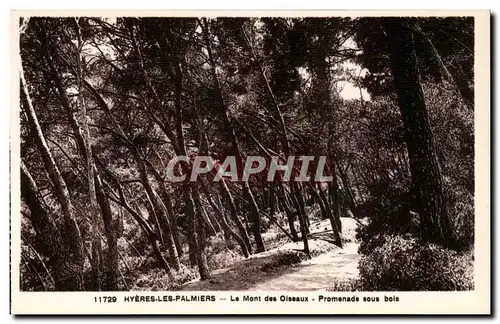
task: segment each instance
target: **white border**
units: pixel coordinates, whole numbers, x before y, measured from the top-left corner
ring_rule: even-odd
[[[489,229],[489,121],[489,42],[484,40],[489,40],[489,26],[478,27],[478,21],[476,21],[476,28],[481,28],[476,30],[476,37],[481,38],[476,40],[476,44],[484,43],[485,47],[476,53],[476,71],[477,75],[476,84],[476,170],[477,173],[476,178],[476,196],[478,200],[476,202],[476,215],[483,215],[476,220],[477,237],[482,241],[488,241],[487,247],[476,244],[476,252],[481,248],[482,254],[487,254],[488,260],[476,254],[476,259],[479,265],[476,269],[477,273],[476,278],[489,278],[489,263],[484,263],[480,260],[489,261]],[[417,312],[424,310],[423,306],[428,310],[434,309],[436,312],[444,311],[437,306],[439,297],[445,296],[455,301],[450,309],[455,309],[462,312],[475,305],[480,307],[484,310],[484,295],[476,296],[473,291],[463,293],[451,293],[455,296],[448,296],[449,293],[415,293],[420,294],[433,295],[432,302],[419,301],[418,306],[415,302],[417,297],[411,296],[412,293],[408,293],[409,298],[413,298],[411,303],[407,305]],[[43,307],[42,311],[48,312],[58,304],[54,297],[49,298],[38,296],[34,301],[31,296],[24,296],[32,301],[22,304],[27,305],[38,304],[39,307]],[[12,103],[9,107],[17,108],[18,89],[14,85],[11,93]],[[18,148],[14,145],[18,135],[14,128],[12,136],[13,142],[12,148],[14,155],[18,155]],[[482,291],[489,288],[489,281],[485,282],[481,281],[477,286],[477,291]],[[17,73],[15,69],[11,69],[11,84],[17,84]],[[18,180],[18,168],[13,168],[11,173],[13,184]],[[256,14],[256,12],[247,12],[243,13],[232,11],[227,16]],[[277,15],[304,15],[304,13],[291,12],[285,12],[281,11]],[[13,233],[13,242],[18,238],[14,237],[19,226],[13,221],[12,235]],[[371,16],[388,14],[380,11],[364,12]],[[365,310],[371,313],[381,311],[380,306],[376,308],[369,307]],[[239,307],[225,308],[225,312],[242,311]],[[146,15],[166,15],[158,11],[148,11]],[[314,16],[332,15],[336,13],[327,13],[323,12],[314,12]],[[348,16],[362,14],[342,11],[337,13]],[[16,260],[14,243],[13,244],[13,267],[18,259],[18,255]],[[120,312],[127,311],[135,312],[132,306],[127,305],[127,309],[121,309]],[[47,294],[59,295],[63,299],[67,300],[66,296],[61,296],[69,293],[49,293]],[[22,305],[14,303],[13,311],[21,309]],[[18,189],[13,186],[12,191],[13,196],[18,196]],[[101,10],[93,12],[99,15],[107,15],[109,14]],[[416,15],[424,15],[422,11],[414,11],[409,14]],[[460,301],[461,297],[456,296],[462,295],[469,299],[466,301]],[[484,12],[475,12],[475,14],[484,18]],[[16,120],[11,119],[11,125],[17,125],[17,117]],[[18,294],[13,294],[14,302],[18,301]],[[13,203],[12,208],[13,216],[16,212],[16,207]],[[455,11],[451,14],[463,15],[465,13]],[[349,311],[347,307],[343,307],[339,312]],[[66,309],[77,311],[73,305]],[[187,15],[200,15],[200,12],[192,13],[192,12]],[[93,293],[76,293],[80,295],[85,294],[89,294],[96,295]],[[276,307],[272,307],[272,313],[277,311]],[[400,303],[398,307],[400,312],[403,305]],[[17,286],[19,282],[13,282],[13,287]],[[86,310],[91,310],[96,311],[95,306]],[[299,311],[297,305],[293,305],[295,310]],[[17,45],[17,42],[10,42],[11,45]],[[77,306],[86,308],[83,303]],[[82,11],[78,11],[78,15],[82,15]],[[11,118],[16,117],[15,114],[11,114]],[[47,305],[42,304],[43,301],[47,301]],[[269,11],[263,14],[269,16]],[[91,15],[88,11],[84,15]],[[247,304],[246,309],[252,306]],[[209,14],[217,15],[210,11]],[[305,15],[311,15],[310,11]],[[177,11],[174,15],[180,15]],[[207,311],[213,311],[213,309],[207,309]],[[445,15],[450,15],[448,11]],[[187,311],[193,310],[192,307]],[[181,310],[182,306],[177,309]],[[62,306],[60,303],[58,307]]]

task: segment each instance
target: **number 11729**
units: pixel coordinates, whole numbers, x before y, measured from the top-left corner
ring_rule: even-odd
[[[117,297],[115,296],[101,296],[97,297],[98,296],[94,297],[95,303],[113,303],[117,301]]]

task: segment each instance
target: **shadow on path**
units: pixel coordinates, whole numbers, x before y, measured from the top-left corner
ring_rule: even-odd
[[[302,242],[288,244],[279,249],[269,251],[255,255],[248,259],[237,262],[229,267],[214,271],[211,279],[204,281],[192,281],[182,286],[179,290],[190,291],[259,290],[264,291],[280,291],[321,290],[332,286],[334,282],[346,281],[357,277],[358,273],[357,265],[359,260],[358,249],[358,243],[345,243],[343,250],[328,242],[334,238],[323,237],[319,239],[315,238],[310,240],[311,250],[329,251],[311,259],[301,262],[296,252],[292,254],[292,250],[303,249]],[[342,222],[352,232],[354,224],[349,221]]]

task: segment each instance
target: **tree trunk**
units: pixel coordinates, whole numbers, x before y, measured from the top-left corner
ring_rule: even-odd
[[[62,239],[61,234],[53,217],[51,212],[45,204],[36,184],[25,164],[21,160],[21,196],[28,207],[30,211],[30,220],[36,234],[36,245],[37,249],[41,254],[49,259],[49,265],[55,273],[57,278],[62,278],[60,271],[60,265],[64,262],[65,256],[60,254],[63,250],[62,245]]]
[[[199,24],[203,31],[204,40],[207,51],[210,64],[212,80],[217,94],[217,99],[221,108],[223,109],[222,117],[224,129],[226,130],[233,146],[233,151],[235,155],[243,160],[244,156],[241,149],[235,132],[228,115],[228,107],[225,105],[216,71],[215,61],[213,56],[207,21],[205,18],[204,22],[199,21]],[[245,200],[246,198],[249,203],[252,224],[251,228],[256,244],[257,253],[265,251],[264,243],[261,234],[261,221],[258,206],[248,182],[242,182]]]
[[[77,59],[78,79],[78,96],[76,102],[77,106],[76,109],[78,112],[81,108],[82,113],[84,136],[84,140],[77,122],[72,110],[69,106],[69,102],[64,89],[58,72],[53,64],[52,60],[50,60],[53,72],[57,75],[56,80],[57,86],[64,105],[72,123],[73,129],[78,142],[80,142],[80,151],[83,152],[82,157],[86,162],[90,209],[89,210],[91,217],[91,228],[90,230],[92,242],[92,259],[90,260],[92,267],[92,271],[94,282],[94,290],[98,291],[102,290],[102,286],[101,270],[103,266],[102,257],[102,248],[101,239],[99,233],[99,218],[98,211],[99,207],[97,201],[94,172],[95,170],[92,153],[88,123],[87,109],[84,98],[81,94],[83,90],[83,82],[82,84],[83,72],[81,53],[83,44],[78,18],[74,18],[77,34],[78,43],[77,47],[78,51]]]
[[[222,192],[222,196],[226,199],[226,201],[229,206],[229,214],[239,231],[242,238],[245,242],[248,252],[252,255],[252,245],[251,245],[248,233],[245,227],[239,218],[233,196],[232,195],[223,178],[220,182],[220,187]]]
[[[336,241],[342,249],[343,246],[341,235],[340,237],[341,228],[339,228],[339,222],[336,218],[334,213],[332,212],[331,207],[323,191],[320,189],[318,194],[319,198],[320,207],[322,210],[322,212],[326,214],[326,216],[330,221],[335,241]]]
[[[33,106],[29,94],[23,71],[21,70],[20,76],[21,90],[21,99],[23,108],[27,116],[30,129],[42,157],[43,162],[51,180],[55,188],[55,195],[61,207],[61,211],[63,215],[64,223],[63,238],[66,244],[70,249],[67,253],[71,254],[65,265],[67,275],[66,278],[58,278],[60,283],[59,290],[83,290],[83,269],[85,257],[83,241],[78,224],[73,214],[73,207],[68,189],[52,156],[48,147],[40,126]]]
[[[180,258],[183,253],[182,245],[181,243],[180,232],[177,223],[177,219],[175,215],[171,198],[163,181],[159,182],[160,192],[163,201],[167,211],[167,215],[169,219],[170,225],[171,231],[172,229],[172,234],[177,252]]]
[[[344,190],[347,196],[348,202],[348,208],[352,209],[350,211],[355,210],[356,206],[356,200],[352,191],[347,174],[345,170],[343,170],[342,166],[337,161],[336,165],[344,188]]]
[[[261,231],[261,222],[259,210],[256,202],[252,192],[247,182],[242,182],[244,197],[247,199],[250,211],[251,223],[251,229],[256,245],[256,253],[264,252],[266,249],[262,238]]]
[[[297,190],[295,182],[291,182],[291,189],[292,191],[290,195],[292,202],[295,206],[296,211],[297,209],[297,214],[300,228],[301,236],[304,246],[304,251],[310,258],[310,253],[308,240],[307,235],[310,233],[306,219],[304,210],[302,209],[301,208],[300,204],[297,200],[296,196],[297,194],[296,190]]]
[[[106,291],[118,291],[118,286],[119,264],[118,259],[119,255],[117,241],[117,227],[112,217],[112,213],[109,201],[103,188],[100,178],[96,175],[95,179],[96,183],[96,198],[102,212],[102,217],[103,217],[105,233],[108,247],[106,253],[105,281],[104,282]]]
[[[97,169],[94,162],[90,140],[90,134],[87,123],[87,114],[85,101],[78,97],[77,103],[81,106],[83,117],[84,134],[81,130],[72,108],[65,88],[64,88],[61,76],[53,60],[52,55],[48,47],[45,47],[45,57],[51,71],[56,89],[59,95],[60,101],[68,117],[69,122],[77,143],[77,149],[87,166],[87,173],[86,177],[88,182],[90,207],[92,218],[92,253],[95,257],[95,260],[90,260],[93,270],[95,283],[94,284],[96,290],[100,290],[100,270],[102,263],[100,260],[102,252],[101,242],[98,233],[99,225],[98,212],[99,206],[101,209],[101,214],[105,224],[105,232],[113,232],[114,230],[110,228],[106,228],[106,223],[112,224],[112,213],[110,209],[105,206],[109,204],[106,197],[102,198],[100,202],[96,196],[96,192],[103,192],[102,183]],[[118,251],[116,236],[113,238],[106,236],[112,240],[107,242],[109,249],[107,253],[108,258],[107,263],[113,265],[118,263],[118,255],[114,251]],[[84,87],[89,84],[84,81],[83,70],[80,55],[77,56],[77,69],[73,69],[78,79],[78,93],[81,94]],[[116,284],[118,274],[116,269],[107,271],[108,290],[117,290]],[[75,19],[78,42],[78,53],[81,53],[83,44],[79,25],[77,20]]]
[[[450,72],[441,58],[441,57],[431,40],[422,30],[420,26],[416,23],[414,26],[416,32],[421,35],[428,44],[439,68],[443,77],[454,87],[456,88],[464,101],[470,109],[474,109],[474,90],[470,88],[468,83],[467,78],[461,77],[455,78]]]
[[[306,225],[306,233],[309,234],[310,232],[309,228],[310,224],[310,221],[308,216],[305,211],[304,198],[303,200],[302,194],[298,185],[295,181],[291,183],[291,187],[293,198],[292,198],[296,203],[297,209],[304,220]]]
[[[211,207],[219,214],[220,222],[225,234],[227,233],[231,238],[232,236],[239,245],[245,258],[248,258],[250,254],[249,253],[248,248],[245,242],[231,227],[228,223],[224,214],[221,208],[214,203],[206,187],[205,183],[202,182],[202,189]]]
[[[445,192],[440,168],[437,156],[422,89],[420,83],[416,52],[413,38],[413,34],[408,21],[401,21],[399,17],[389,22],[386,28],[389,40],[387,43],[389,47],[390,65],[394,81],[394,85],[398,98],[398,102],[406,132],[406,143],[408,149],[412,182],[415,192],[415,207],[420,216],[421,235],[424,240],[429,242],[450,243],[454,241],[454,232],[449,218]]]
[[[203,213],[205,212],[201,204],[199,196],[193,194],[194,205],[195,203],[194,225],[196,232],[196,242],[197,250],[196,257],[201,281],[202,280],[206,280],[210,278],[210,272],[206,256],[206,227],[203,221]]]
[[[282,197],[280,203],[283,208],[284,212],[285,213],[292,237],[295,242],[299,241],[298,233],[297,232],[295,228],[294,221],[295,218],[292,212],[286,203]]]
[[[158,184],[160,191],[160,195],[164,205],[166,208],[171,230],[172,230],[172,234],[177,252],[180,258],[183,253],[183,251],[180,237],[180,233],[177,222],[177,218],[175,215],[172,200],[170,195],[165,185],[165,181],[151,163],[146,160],[146,162],[151,170]]]
[[[154,253],[163,269],[165,270],[170,278],[173,279],[172,271],[170,266],[163,256],[158,245],[157,240],[157,236],[154,231],[148,223],[139,213],[139,212],[133,209],[128,202],[125,196],[122,188],[120,184],[117,179],[108,170],[105,171],[109,174],[113,179],[118,187],[119,195],[119,200],[114,199],[110,195],[110,199],[116,203],[122,205],[137,222],[145,233],[147,238],[151,245]]]
[[[161,232],[162,231],[164,242],[169,253],[170,260],[175,270],[180,270],[180,264],[179,257],[176,250],[171,228],[167,213],[166,208],[160,200],[159,196],[153,188],[149,179],[146,166],[137,148],[132,148],[134,156],[138,165],[141,181],[152,204],[155,213],[158,218]]]
[[[342,227],[340,217],[340,200],[339,193],[340,195],[340,190],[336,181],[335,181],[328,184],[328,195],[331,199],[327,199],[326,195],[320,187],[320,196],[323,195],[326,206],[331,212],[337,228],[340,234],[342,231]]]

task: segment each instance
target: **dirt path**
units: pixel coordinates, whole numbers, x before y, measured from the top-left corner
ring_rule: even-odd
[[[342,250],[335,250],[303,262],[297,265],[293,266],[295,270],[275,278],[268,280],[256,285],[248,290],[278,291],[323,290],[332,287],[334,282],[338,282],[356,278],[358,275],[358,271],[357,267],[359,259],[357,252],[358,248],[358,243],[347,243]]]
[[[180,290],[199,291],[245,290],[278,291],[322,290],[335,286],[334,284],[358,277],[357,265],[359,260],[358,249],[358,243],[354,243],[355,230],[358,225],[353,219],[342,218],[343,237],[348,238],[349,243],[345,243],[342,249],[333,244],[327,232],[331,229],[328,221],[319,222],[311,226],[311,238],[309,242],[311,250],[325,252],[307,261],[294,260],[289,262],[289,258],[294,258],[297,250],[303,249],[302,243],[289,243],[279,248],[255,255],[248,259],[236,263],[227,268],[214,271],[210,280],[202,281],[192,281],[182,286]]]

